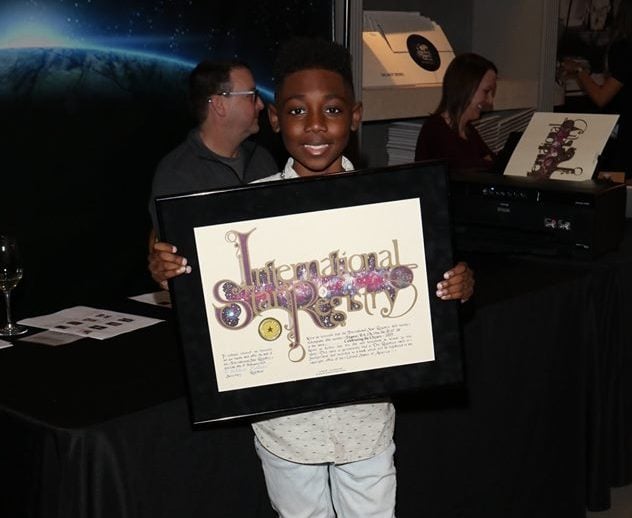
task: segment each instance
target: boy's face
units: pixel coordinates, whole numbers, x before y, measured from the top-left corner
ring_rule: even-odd
[[[287,151],[295,159],[294,168],[300,176],[320,175],[342,171],[342,154],[348,143],[351,131],[357,130],[361,119],[362,109],[361,104],[355,102],[351,89],[338,73],[321,69],[310,69],[289,74],[285,79],[277,95],[276,105],[270,105],[268,111],[272,128],[281,134]]]

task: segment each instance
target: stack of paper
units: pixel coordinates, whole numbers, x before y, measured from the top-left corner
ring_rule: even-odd
[[[516,131],[524,131],[532,117],[534,109],[517,110],[494,112],[485,115],[473,124],[491,150],[497,152],[503,148],[510,133]],[[389,124],[387,131],[387,143],[388,165],[397,165],[414,161],[415,151],[418,136],[423,124],[423,121],[400,121]]]
[[[496,112],[484,116],[473,124],[483,139],[492,151],[497,152],[501,150],[504,146],[510,133],[517,131],[522,132],[527,126],[534,112],[533,108],[527,109]]]
[[[508,115],[499,121],[498,126],[498,141],[500,146],[494,151],[496,151],[502,148],[505,144],[510,133],[515,132],[523,132],[529,124],[535,110],[534,108],[530,109],[520,110]]]
[[[387,143],[388,165],[395,165],[413,162],[414,160],[416,143],[422,124],[421,122],[408,122],[402,121],[389,124],[387,135]]]

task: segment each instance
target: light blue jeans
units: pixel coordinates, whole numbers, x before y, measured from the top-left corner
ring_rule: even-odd
[[[395,448],[393,440],[383,452],[369,459],[342,464],[300,464],[283,459],[266,450],[255,437],[255,447],[262,464],[268,493],[273,507],[279,514],[279,518],[395,518],[396,472],[393,459]]]

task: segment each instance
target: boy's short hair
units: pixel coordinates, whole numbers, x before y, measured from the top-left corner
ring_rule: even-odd
[[[246,63],[238,60],[222,61],[203,60],[192,71],[189,76],[189,99],[192,112],[198,123],[202,123],[206,119],[208,107],[208,100],[211,95],[230,90],[231,86],[230,81],[230,74],[232,70],[240,68],[250,69]]]
[[[345,47],[335,42],[321,38],[295,37],[285,42],[278,51],[274,68],[275,96],[279,92],[286,77],[293,73],[305,70],[316,69],[328,70],[339,74],[350,88],[353,95],[355,96],[354,92],[350,53]]]

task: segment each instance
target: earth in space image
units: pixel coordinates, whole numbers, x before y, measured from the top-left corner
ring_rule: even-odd
[[[16,309],[19,315],[20,304],[33,304],[37,297],[58,289],[59,278],[50,270],[65,271],[72,265],[73,274],[95,284],[94,293],[130,289],[146,276],[146,238],[149,227],[147,207],[151,178],[160,158],[183,139],[194,124],[187,105],[187,79],[192,67],[184,63],[125,51],[63,48],[9,48],[0,50],[0,139],[2,150],[3,202],[0,206],[0,224],[5,231],[20,235],[27,270],[20,289],[15,289]],[[86,286],[69,282],[58,298],[72,299],[74,289],[79,291]],[[93,271],[105,263],[110,271],[100,276]],[[122,249],[135,251],[130,255],[120,254]]]

